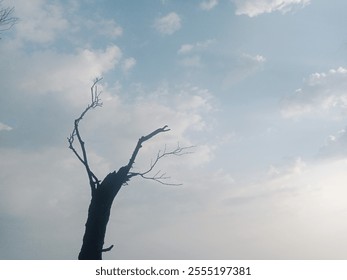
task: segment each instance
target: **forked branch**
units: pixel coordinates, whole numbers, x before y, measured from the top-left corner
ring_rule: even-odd
[[[139,139],[137,144],[131,157],[127,166],[129,167],[129,168],[128,172],[131,169],[137,155],[144,142],[150,139],[156,135],[160,133],[170,131],[170,130],[166,124],[164,127],[157,129],[149,134],[145,136],[143,136]]]
[[[166,173],[159,171],[153,175],[149,175],[154,169],[159,161],[163,158],[170,155],[179,156],[192,153],[188,150],[194,147],[180,147],[178,143],[177,147],[171,151],[166,151],[166,145],[163,151],[159,151],[155,160],[151,162],[149,169],[144,172],[130,172],[137,156],[144,142],[149,140],[159,134],[170,131],[167,125],[165,125],[140,138],[137,143],[128,164],[120,168],[117,173],[120,176],[121,180],[124,184],[132,177],[139,176],[145,179],[149,179],[167,185],[181,185],[164,182],[171,177],[166,176]],[[96,79],[91,87],[91,102],[74,122],[74,127],[72,132],[68,138],[69,147],[78,159],[84,166],[87,172],[92,193],[99,187],[101,182],[91,170],[89,164],[85,144],[80,134],[79,127],[80,122],[89,111],[97,107],[101,107],[102,104],[98,90],[97,85],[100,82],[101,78]],[[80,146],[80,152],[78,152],[74,146],[74,144],[76,137]]]
[[[79,122],[81,121],[88,111],[97,107],[101,107],[102,103],[100,97],[101,92],[98,92],[97,84],[99,83],[102,78],[96,78],[91,88],[91,102],[81,114],[74,122],[74,127],[72,132],[68,138],[69,147],[85,167],[88,175],[90,185],[92,192],[98,187],[100,182],[93,172],[91,170],[89,165],[86,151],[85,144],[80,134],[79,129]],[[79,154],[73,145],[75,138],[76,137],[80,145],[82,155]]]

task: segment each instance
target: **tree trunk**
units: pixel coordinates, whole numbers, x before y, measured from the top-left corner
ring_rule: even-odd
[[[108,222],[113,201],[118,192],[123,184],[126,183],[126,177],[120,169],[118,172],[113,172],[108,174],[99,186],[99,187],[92,192],[92,198],[89,207],[87,221],[85,225],[85,230],[82,247],[78,257],[81,260],[101,260],[102,256],[104,241]]]

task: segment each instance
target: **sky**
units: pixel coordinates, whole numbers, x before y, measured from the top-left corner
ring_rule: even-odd
[[[67,138],[73,129],[73,122],[90,102],[90,88],[95,78],[103,77],[97,87],[104,105],[89,112],[80,124],[81,133],[86,145],[91,169],[100,178],[128,163],[138,138],[166,124],[171,130],[145,142],[132,170],[138,172],[146,170],[159,151],[174,149],[178,144],[185,147],[194,146],[189,155],[162,158],[155,171],[165,172],[170,177],[166,182],[183,184],[179,186],[167,186],[148,180],[133,178],[119,193],[114,202],[105,240],[105,247],[115,244],[113,250],[104,254],[104,259],[347,259],[347,132],[346,128],[347,108],[347,2],[342,0],[150,0],[146,1],[124,0],[5,0],[2,5],[13,6],[19,22],[0,36],[0,259],[76,259],[81,246],[90,195],[87,173],[69,148]]]

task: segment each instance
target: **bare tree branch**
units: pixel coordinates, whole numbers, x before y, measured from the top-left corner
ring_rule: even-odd
[[[140,149],[141,148],[143,143],[158,134],[164,132],[170,131],[170,130],[166,124],[164,127],[157,129],[149,134],[145,136],[143,136],[139,139],[134,151],[130,160],[129,161],[128,165],[129,169],[130,170]]]
[[[18,20],[19,19],[13,16],[14,10],[14,8],[12,7],[3,8],[2,6],[2,2],[4,1],[1,0],[0,3],[0,32],[6,31],[7,30],[11,28]]]
[[[195,146],[184,147],[180,147],[179,142],[177,146],[174,150],[167,152],[166,149],[166,144],[163,151],[159,150],[155,160],[151,162],[149,169],[143,172],[129,172],[129,178],[136,176],[139,176],[145,179],[153,180],[164,185],[179,186],[183,184],[170,183],[164,181],[171,178],[170,177],[165,175],[167,174],[160,171],[162,170],[157,171],[154,175],[150,176],[148,175],[156,166],[159,161],[163,158],[170,155],[179,156],[180,156],[193,153],[192,152],[188,150],[191,149],[195,147]]]
[[[100,98],[100,94],[97,88],[97,83],[99,83],[102,78],[96,78],[91,88],[91,102],[81,114],[74,122],[74,128],[72,132],[68,138],[69,148],[73,151],[76,156],[82,163],[85,167],[88,175],[89,181],[92,191],[92,192],[99,186],[100,182],[93,172],[91,170],[89,165],[84,141],[83,141],[79,131],[79,122],[81,121],[88,111],[97,107],[101,107],[102,103]],[[73,145],[76,136],[82,152],[82,157],[76,150]]]
[[[186,147],[182,147],[178,144],[176,148],[171,151],[167,151],[165,146],[163,151],[159,150],[155,160],[151,162],[149,169],[143,172],[129,172],[132,168],[139,151],[142,147],[143,143],[149,140],[159,134],[170,131],[167,125],[165,125],[140,138],[137,143],[128,164],[120,168],[117,172],[123,179],[125,185],[129,179],[135,176],[139,176],[145,179],[153,180],[164,185],[169,185],[178,186],[182,184],[177,184],[165,182],[165,181],[171,178],[159,170],[153,175],[149,175],[154,169],[162,158],[170,155],[179,156],[192,153],[188,150],[195,146]],[[91,170],[89,164],[85,144],[80,134],[79,128],[79,124],[89,110],[102,106],[102,104],[98,90],[97,85],[102,78],[97,78],[91,87],[91,102],[74,122],[74,128],[71,134],[68,138],[69,147],[73,152],[80,162],[84,165],[87,172],[92,193],[99,187],[101,182]],[[75,137],[78,141],[81,149],[81,153],[78,152],[74,146]]]
[[[122,167],[122,172],[129,178],[128,174],[134,163],[137,155],[142,146],[143,143],[148,140],[160,133],[166,132],[170,130],[166,124],[164,127],[160,128],[157,129],[145,136],[143,136],[139,139],[131,157],[127,165]]]

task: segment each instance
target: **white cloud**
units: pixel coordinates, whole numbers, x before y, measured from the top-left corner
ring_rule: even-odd
[[[13,247],[2,251],[1,259],[9,259],[15,250],[20,250],[21,257],[15,254],[13,258],[32,259],[57,259],[61,258],[68,259],[74,259],[78,251],[82,233],[82,228],[85,221],[85,212],[89,198],[87,183],[78,162],[71,155],[66,147],[43,149],[39,151],[27,151],[11,149],[1,149],[0,167],[2,171],[0,177],[3,183],[0,187],[1,194],[1,213],[10,220],[9,224],[14,224],[23,230],[19,239],[11,235],[11,230],[2,231],[3,242],[11,242]],[[74,233],[59,230],[60,226],[65,223],[71,228],[77,226]],[[63,244],[69,244],[70,249],[64,249]],[[59,245],[53,250],[52,241]],[[32,248],[34,242],[37,249]],[[9,189],[4,186],[11,186]]]
[[[90,82],[96,78],[101,76],[115,67],[121,59],[122,55],[121,50],[115,45],[111,45],[104,49],[80,49],[73,53],[61,53],[53,51],[49,51],[37,52],[29,55],[23,56],[16,63],[17,67],[13,70],[17,72],[11,77],[16,77],[16,75],[22,75],[23,78],[15,83],[15,87],[20,91],[24,91],[28,94],[32,94],[36,95],[45,94],[58,93],[68,100],[73,102],[73,104],[80,104],[84,100],[82,92],[86,89],[90,87]]]
[[[205,0],[207,1],[202,1],[199,6],[202,10],[206,10],[207,11],[212,9],[216,6],[218,5],[218,0]]]
[[[181,20],[180,16],[176,13],[174,12],[172,12],[162,17],[155,20],[154,26],[158,32],[162,33],[163,34],[170,35],[174,33],[180,29],[181,27]]]
[[[52,43],[56,38],[57,34],[68,29],[69,27],[69,23],[66,17],[65,8],[61,5],[57,3],[46,3],[46,1],[40,0],[27,1],[19,0],[15,0],[13,4],[16,9],[16,14],[21,20],[15,25],[19,38],[38,43]]]
[[[136,59],[132,57],[128,58],[123,61],[122,67],[124,72],[127,72],[133,68],[136,64]]]
[[[196,55],[188,57],[186,57],[180,60],[179,63],[184,66],[187,67],[192,67],[197,68],[195,67],[200,67],[204,64],[202,64],[200,56]]]
[[[232,0],[236,6],[236,15],[246,15],[252,17],[265,13],[270,13],[275,11],[279,11],[283,13],[290,12],[293,8],[298,7],[303,7],[310,4],[310,0]]]
[[[202,42],[198,42],[191,44],[184,44],[178,49],[177,54],[181,56],[179,63],[180,65],[191,68],[199,68],[203,66],[204,64],[202,61],[201,55],[200,53],[204,52],[216,41],[214,40],[210,39]]]
[[[343,242],[347,228],[346,224],[341,223],[347,209],[345,202],[347,191],[345,187],[347,162],[342,160],[310,164],[298,159],[291,164],[276,168],[279,172],[277,176],[264,179],[254,178],[253,183],[243,184],[234,180],[232,176],[223,169],[206,173],[188,168],[185,175],[190,173],[189,180],[185,181],[183,188],[175,189],[164,189],[156,188],[156,193],[162,193],[159,199],[154,200],[142,186],[125,195],[127,203],[115,216],[118,226],[110,227],[110,232],[119,233],[122,240],[132,241],[122,245],[119,251],[110,252],[109,258],[125,256],[129,258],[162,259],[202,259],[213,258],[238,259],[242,258],[253,259],[332,259],[344,259],[347,247]],[[134,219],[140,215],[152,217],[152,224],[148,226],[123,223],[125,213]],[[136,249],[141,243],[146,245],[146,254]],[[172,241],[168,243],[160,237],[164,236]],[[143,193],[137,195],[136,202],[133,196],[139,191]],[[149,247],[157,249],[149,251]],[[136,203],[137,208],[131,207]],[[138,232],[138,228],[145,229]]]
[[[9,131],[13,129],[13,128],[1,122],[0,123],[0,131]]]
[[[281,111],[283,116],[288,118],[316,114],[329,114],[333,117],[338,117],[346,114],[347,104],[347,94],[346,90],[347,84],[347,70],[343,66],[338,68],[329,70],[328,72],[316,73],[311,74],[307,79],[305,79],[302,87],[282,100],[282,107]]]
[[[319,154],[320,157],[327,158],[346,158],[347,154],[347,133],[346,128],[340,130],[336,133],[332,134],[328,136],[326,142],[321,148]]]
[[[211,102],[212,94],[207,90],[203,89],[187,85],[189,86],[177,86],[170,89],[169,87],[165,86],[158,88],[152,95],[139,99],[137,103],[135,103],[134,116],[138,118],[142,124],[142,127],[149,126],[145,124],[149,118],[151,121],[151,126],[157,123],[157,127],[167,124],[171,126],[176,138],[185,139],[185,134],[191,131],[203,131],[209,126],[204,117],[212,112],[214,107]],[[176,91],[176,95],[172,93]]]
[[[178,51],[178,54],[184,54],[188,53],[192,51],[194,47],[194,45],[190,44],[186,44],[182,45]]]
[[[272,258],[279,255],[285,259],[296,259],[343,258],[345,248],[339,248],[342,237],[347,229],[346,225],[342,225],[340,221],[347,209],[343,199],[346,194],[345,184],[347,177],[344,170],[347,166],[347,160],[339,160],[319,161],[308,163],[298,159],[292,164],[272,168],[273,172],[267,179],[259,180],[253,184],[238,185],[236,181],[236,187],[223,195],[230,206],[231,213],[242,215],[244,221],[248,221],[239,226],[247,230],[243,233],[248,242],[249,246],[242,246],[246,257],[251,258]],[[329,242],[323,245],[322,240],[327,240],[329,237]]]
[[[98,20],[97,22],[99,26],[98,28],[99,32],[100,32],[105,35],[112,38],[116,38],[122,35],[123,33],[123,28],[118,25],[114,20]]]
[[[202,42],[197,42],[193,44],[185,44],[181,45],[181,46],[177,52],[178,54],[183,55],[190,54],[188,53],[203,51],[207,49],[209,47],[216,41],[212,39],[210,39]]]
[[[288,180],[294,176],[296,176],[304,173],[306,169],[308,164],[304,161],[303,161],[301,157],[299,157],[287,164],[282,166],[277,166],[271,165],[269,168],[268,172],[269,178],[274,179],[279,178],[283,179],[284,178],[288,179]]]
[[[68,1],[63,5],[60,0],[48,4],[47,1],[41,0],[26,1],[22,0],[14,0],[14,6],[16,10],[16,15],[20,19],[14,27],[16,31],[16,38],[14,42],[16,47],[21,46],[28,42],[34,43],[46,47],[56,42],[62,43],[67,45],[71,44],[79,46],[90,46],[91,42],[95,40],[100,41],[100,37],[105,37],[109,39],[115,39],[123,34],[123,28],[117,24],[115,20],[101,17],[96,12],[88,17],[82,17],[78,10],[83,5],[77,1]]]
[[[244,80],[248,77],[256,73],[256,72],[261,70],[266,61],[265,57],[259,54],[253,55],[245,53],[243,54],[242,54],[238,57],[238,61],[233,62],[235,66],[231,70],[227,70],[226,72],[226,76],[223,81],[223,85],[224,87],[228,87],[234,84]]]
[[[263,56],[258,54],[253,56],[254,55],[244,54],[243,56],[248,59],[257,63],[262,63],[266,62],[266,58]]]
[[[78,32],[87,32],[88,34],[89,43],[91,38],[102,35],[109,39],[115,39],[123,35],[123,28],[119,25],[112,19],[107,19],[96,17],[94,18],[92,17],[88,19],[77,17],[79,16],[73,16],[73,23],[70,31],[72,34],[71,40],[74,40]],[[79,36],[85,36],[85,34],[79,33]]]

